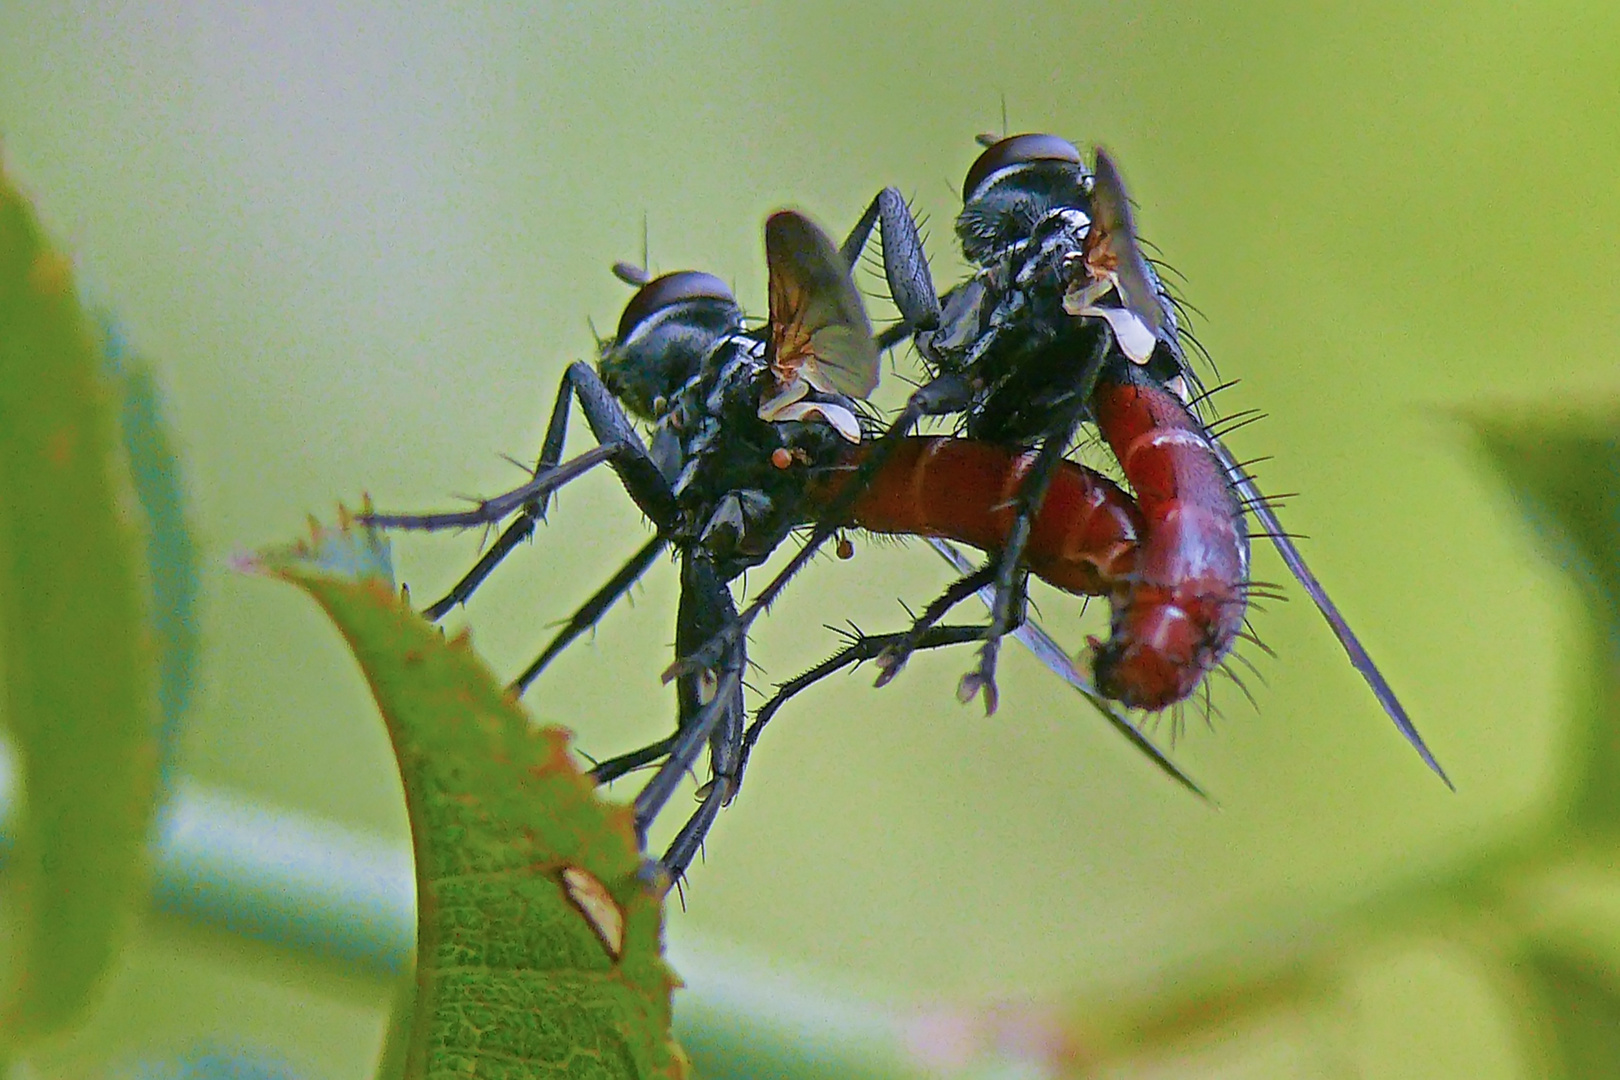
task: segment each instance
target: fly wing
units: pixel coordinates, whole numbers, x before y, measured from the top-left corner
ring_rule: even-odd
[[[1455,787],[1424,741],[1390,686],[1293,542],[1286,534],[1274,511],[1253,481],[1222,444],[1212,439],[1218,457],[1227,471],[1235,492],[1250,512],[1258,518],[1264,532],[1269,534],[1278,553],[1330,626],[1354,667],[1361,674],[1392,721],[1429,767],[1451,788]]]
[[[1112,257],[1123,301],[1128,309],[1145,323],[1155,336],[1169,345],[1180,359],[1180,347],[1173,313],[1157,276],[1143,254],[1139,245],[1129,198],[1120,172],[1105,148],[1097,147],[1095,151],[1094,183],[1092,193],[1092,213]]]
[[[879,378],[879,355],[865,309],[849,271],[832,240],[816,225],[799,212],[784,210],[773,214],[766,223],[765,237],[771,332],[771,364],[781,375],[796,372],[815,388],[864,399],[875,389]]]
[[[1030,618],[1011,633],[1040,660],[1097,708],[1114,728],[1122,734],[1161,771],[1192,793],[1210,802],[1209,796],[1154,745],[1143,732],[1117,711],[1113,703],[1099,694],[1091,682],[1077,669],[1060,644]],[[961,575],[974,573],[975,566],[947,541],[930,537],[927,542]],[[994,587],[986,586],[977,593],[988,608],[994,605]]]

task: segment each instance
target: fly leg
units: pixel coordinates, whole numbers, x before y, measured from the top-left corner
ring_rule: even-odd
[[[887,187],[878,193],[845,241],[840,253],[846,265],[853,271],[875,225],[879,228],[882,247],[882,261],[891,297],[901,315],[901,322],[879,336],[880,347],[888,347],[919,331],[936,329],[940,324],[941,308],[915,221],[902,195],[894,187]]]
[[[679,880],[698,852],[721,807],[730,800],[738,775],[745,718],[742,678],[746,662],[745,646],[740,642],[728,653],[718,673],[705,670],[680,676],[677,687],[678,709],[677,729],[672,735],[639,749],[602,762],[591,771],[597,783],[607,783],[635,769],[657,762],[659,767],[631,804],[638,843],[645,850],[648,830],[707,745],[710,751],[711,780],[699,789],[701,805],[682,828],[661,859],[649,861],[642,870],[649,885],[662,893]],[[716,631],[737,619],[730,591],[703,552],[684,552],[681,565],[682,590],[677,621],[677,650],[714,638]]]
[[[776,694],[759,709],[743,738],[733,793],[740,787],[742,775],[753,747],[766,725],[788,700],[845,667],[881,657],[902,638],[914,638],[910,649],[917,651],[982,640],[984,627],[980,626],[936,626],[914,636],[912,632],[872,635],[840,630],[850,643],[836,654],[802,674],[778,686]]]
[[[1094,689],[1072,665],[1063,649],[1035,624],[1024,619],[1021,606],[1018,627],[1013,631],[1023,637],[1030,650],[1096,707],[1106,720],[1159,770],[1196,796],[1207,800],[1207,794],[1160,751],[1131,721],[1114,709],[1113,704],[1097,695]],[[779,685],[776,694],[759,709],[744,735],[735,785],[738,789],[753,748],[766,725],[787,701],[821,680],[850,665],[879,657],[909,633],[866,635],[855,632],[846,648],[799,676]],[[915,643],[914,652],[984,639],[985,625],[954,625],[929,628]],[[990,597],[980,593],[988,604]]]
[[[1101,331],[1089,362],[1081,369],[1081,377],[1058,416],[1039,445],[1034,463],[1022,480],[1014,500],[1014,517],[1007,539],[997,556],[998,566],[990,620],[977,665],[959,681],[958,698],[965,704],[982,691],[987,715],[994,712],[998,703],[995,675],[1001,638],[1015,627],[1015,607],[1021,609],[1022,582],[1027,573],[1020,567],[1036,515],[1040,510],[1055,471],[1090,406],[1090,400],[1113,342],[1112,333]]]
[[[573,614],[565,625],[532,663],[513,681],[511,689],[520,696],[550,662],[577,637],[592,627],[613,604],[630,589],[667,545],[667,538],[660,533],[649,541],[602,587]]]
[[[876,658],[880,673],[874,685],[880,688],[892,680],[900,671],[929,630],[955,606],[997,579],[997,565],[993,561],[984,567],[955,581],[917,617],[909,631],[885,636],[892,643]]]
[[[531,534],[537,520],[542,518],[551,493],[599,464],[608,463],[639,508],[661,529],[674,525],[678,514],[675,496],[624,411],[588,364],[576,362],[566,370],[534,477],[522,486],[483,501],[471,510],[433,514],[369,514],[360,519],[378,527],[430,530],[493,524],[517,512],[521,515],[448,595],[426,611],[434,619],[467,598],[516,544]],[[558,465],[566,432],[570,399],[576,396],[599,445]]]
[[[647,830],[707,744],[710,752],[711,778],[700,790],[701,805],[658,861],[647,868],[653,887],[665,888],[680,878],[696,855],[720,807],[731,799],[738,775],[745,718],[742,678],[746,663],[746,638],[737,638],[716,672],[707,669],[681,675],[678,685],[678,730],[668,742],[667,756],[632,805],[638,838],[644,846]],[[682,561],[682,591],[677,623],[677,651],[716,637],[716,630],[736,623],[737,613],[728,588],[703,553],[686,552]]]
[[[591,779],[599,785],[608,784],[631,772],[658,761],[668,755],[678,736],[672,735],[641,748],[596,763],[590,771]]]
[[[995,675],[1001,638],[1015,628],[1023,618],[1014,611],[1023,607],[1017,600],[1024,594],[1025,573],[1020,564],[1028,542],[1034,518],[1043,501],[1052,476],[1067,444],[1070,431],[1060,436],[1049,436],[1041,445],[1034,464],[1020,486],[1015,502],[1013,523],[1005,544],[997,556],[993,603],[978,662],[960,681],[957,696],[964,704],[983,691],[986,715],[994,713],[999,703]]]
[[[542,496],[522,507],[518,518],[506,527],[493,545],[484,552],[472,568],[439,600],[424,610],[424,616],[436,622],[455,607],[466,602],[487,577],[512,549],[532,535],[538,521],[544,518],[548,497]],[[573,379],[571,369],[565,372],[548,422],[546,436],[532,475],[538,476],[556,467],[560,460],[562,447],[564,443],[572,398]]]

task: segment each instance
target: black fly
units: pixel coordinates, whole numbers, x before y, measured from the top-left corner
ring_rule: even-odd
[[[1250,476],[1196,417],[1203,394],[1184,352],[1173,301],[1138,246],[1131,208],[1118,168],[1101,148],[1090,170],[1073,144],[1049,134],[980,140],[986,147],[967,173],[955,232],[973,272],[937,302],[913,220],[900,195],[889,188],[875,198],[844,254],[855,256],[874,223],[880,224],[884,266],[903,322],[884,336],[892,342],[909,333],[932,376],[868,457],[873,473],[881,466],[884,448],[927,413],[958,412],[967,436],[1039,451],[1015,498],[1016,523],[996,561],[995,595],[978,666],[962,680],[962,697],[981,691],[993,710],[997,641],[1022,619],[1024,576],[1019,563],[1032,515],[1039,510],[1050,474],[1084,422],[1094,422],[1121,448],[1097,406],[1116,391],[1161,395],[1159,414],[1180,413],[1176,438],[1189,445],[1191,457],[1211,458],[1230,493],[1220,503],[1235,518],[1252,513],[1273,542],[1397,727],[1436,774],[1446,778],[1394,694],[1303,558]],[[889,678],[906,659],[901,649],[879,660]],[[1248,591],[1246,546],[1242,545],[1240,598]],[[1099,652],[1098,684],[1103,684],[1102,662],[1118,658]],[[1166,524],[1179,527],[1172,498]],[[1117,639],[1122,607],[1115,605]]]
[[[747,637],[740,633],[729,583],[764,560],[808,517],[804,488],[863,438],[860,405],[878,380],[878,355],[863,307],[838,249],[812,222],[785,210],[770,217],[765,230],[771,318],[761,331],[749,331],[730,289],[713,275],[688,270],[655,278],[622,266],[615,271],[640,289],[626,306],[614,337],[602,343],[597,364],[573,363],[564,375],[532,481],[463,513],[371,516],[376,525],[412,529],[463,527],[516,518],[461,582],[425,613],[436,618],[468,598],[511,548],[534,532],[552,491],[599,464],[609,464],[632,499],[656,527],[656,535],[576,612],[565,628],[514,684],[520,692],[567,643],[586,629],[641,575],[667,545],[677,552],[681,584],[675,647],[681,657],[720,636],[728,643],[714,664],[679,678],[677,730],[652,745],[597,764],[592,776],[605,783],[645,765],[659,765],[633,804],[637,831],[644,843],[646,830],[708,745],[711,778],[701,791],[701,804],[670,845],[654,874],[665,884],[680,878],[739,781],[745,713],[742,699]],[[571,402],[577,398],[598,445],[565,463],[562,458]],[[650,447],[638,435],[632,417],[652,425]]]

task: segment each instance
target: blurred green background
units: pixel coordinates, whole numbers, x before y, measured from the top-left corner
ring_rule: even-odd
[[[1272,647],[1257,710],[1219,683],[1213,732],[1194,715],[1174,755],[1221,803],[1204,807],[1146,767],[1053,677],[1013,651],[993,719],[953,699],[967,653],[919,659],[892,688],[837,677],[781,714],[670,922],[674,942],[890,1003],[1024,1000],[1149,985],[1163,972],[1228,943],[1279,939],[1303,919],[1477,850],[1534,817],[1557,762],[1568,691],[1589,663],[1571,588],[1532,554],[1512,507],[1455,418],[1463,406],[1614,400],[1620,327],[1620,8],[1599,4],[1362,5],[1337,13],[1263,4],[432,6],[349,3],[67,5],[11,0],[0,6],[0,133],[9,162],[98,292],[165,377],[207,558],[204,684],[182,748],[187,776],[406,843],[394,767],[365,689],[333,630],[301,596],[229,573],[229,554],[287,536],[340,499],[417,510],[520,478],[498,455],[533,456],[561,369],[612,327],[627,293],[606,268],[639,255],[645,216],[654,268],[716,270],[763,312],[762,218],[777,205],[798,205],[841,234],[881,184],[898,184],[931,220],[936,276],[957,275],[949,227],[979,130],[1047,130],[1115,150],[1140,205],[1140,227],[1182,274],[1222,377],[1242,379],[1219,403],[1270,414],[1230,439],[1269,491],[1298,492],[1284,516],[1460,788],[1449,795],[1397,736],[1299,590],[1254,621]],[[63,1049],[56,1066],[69,1075],[210,1040],[268,1047],[307,1076],[357,1076],[376,1051],[386,987],[157,919],[94,1036]],[[640,544],[645,528],[609,476],[569,488],[536,543],[511,559],[463,618],[499,672],[516,672],[563,617]],[[675,577],[666,565],[530,691],[535,714],[576,728],[583,751],[609,755],[665,732],[674,706],[657,677],[670,657]],[[815,564],[756,635],[753,657],[785,679],[831,650],[826,621],[890,628],[948,579],[926,549],[862,543],[857,560]],[[1369,975],[1366,1009],[1399,1075],[1504,1075],[1502,1021],[1396,964]],[[397,541],[398,570],[420,601],[435,598],[476,555],[475,535]],[[1045,624],[1077,649],[1086,630],[1068,598],[1041,596]],[[1268,550],[1256,576],[1287,580]]]

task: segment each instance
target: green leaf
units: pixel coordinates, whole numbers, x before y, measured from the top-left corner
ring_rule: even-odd
[[[157,699],[161,723],[159,735],[159,776],[165,790],[172,778],[181,724],[191,701],[200,654],[198,603],[200,594],[199,556],[186,517],[183,485],[178,456],[163,417],[160,392],[153,371],[138,357],[131,355],[116,325],[105,315],[101,320],[105,361],[118,395],[120,430],[134,494],[143,524],[148,584],[151,595],[151,629],[157,649]]]
[[[152,815],[155,771],[154,678],[138,538],[125,509],[131,501],[119,440],[115,403],[101,354],[76,297],[70,263],[47,245],[31,207],[0,174],[0,626],[4,712],[19,753],[26,807],[10,872],[20,947],[0,1002],[0,1039],[12,1048],[67,1024],[82,1010],[119,946],[130,915],[145,896],[147,836]]]
[[[465,634],[448,641],[394,594],[385,539],[345,526],[337,531],[316,527],[309,542],[258,556],[248,568],[282,577],[302,587],[329,613],[349,643],[378,703],[398,758],[415,847],[418,890],[418,990],[404,1073],[409,1077],[636,1077],[685,1075],[685,1058],[670,1036],[670,994],[676,982],[661,958],[662,901],[642,885],[629,808],[604,803],[570,758],[567,731],[534,726],[473,653]],[[608,924],[622,918],[622,947]]]
[[[1620,531],[1620,415],[1561,418],[1546,422],[1477,418],[1472,423],[1484,447],[1537,531],[1546,556],[1581,585],[1593,617],[1598,685],[1575,713],[1564,788],[1572,817],[1578,824],[1612,830],[1620,827],[1620,705]]]

